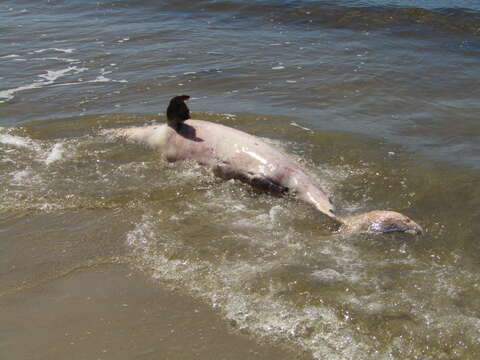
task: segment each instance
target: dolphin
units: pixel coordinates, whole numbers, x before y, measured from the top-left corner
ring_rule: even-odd
[[[346,217],[337,216],[332,202],[318,182],[295,161],[277,149],[257,137],[233,128],[207,121],[191,119],[189,110],[185,102],[189,98],[188,94],[172,98],[166,112],[167,124],[125,128],[113,130],[113,135],[140,143],[158,151],[165,160],[169,162],[192,160],[213,170],[214,174],[226,179],[236,179],[258,188],[282,194],[288,193],[311,205],[338,225],[337,230],[344,233],[363,232],[405,232],[415,234],[422,234],[422,228],[407,216],[393,211],[378,210],[354,216]]]

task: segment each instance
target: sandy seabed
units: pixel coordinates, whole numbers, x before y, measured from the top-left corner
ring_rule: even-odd
[[[264,344],[237,332],[217,314],[205,304],[177,291],[168,290],[139,273],[123,265],[103,265],[78,271],[35,287],[2,296],[2,319],[0,327],[2,342],[0,353],[4,359],[117,359],[288,359],[309,358],[305,353],[273,344]]]

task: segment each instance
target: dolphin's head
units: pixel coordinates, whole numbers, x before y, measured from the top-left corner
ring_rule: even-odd
[[[187,100],[191,97],[187,95],[182,95],[180,96],[176,96],[171,99],[166,112],[167,120],[168,125],[174,128],[174,129],[178,129],[181,124],[188,119],[190,119],[190,112],[188,107],[185,102]]]
[[[379,232],[383,233],[394,232],[403,232],[411,234],[422,234],[423,230],[421,226],[408,217],[398,212],[390,211],[376,210],[363,214],[342,219],[344,223],[343,231],[348,232]]]

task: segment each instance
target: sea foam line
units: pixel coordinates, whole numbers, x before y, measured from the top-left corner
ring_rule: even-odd
[[[23,148],[27,149],[32,150],[38,154],[35,157],[37,161],[43,162],[47,165],[60,160],[63,158],[65,151],[64,143],[62,142],[55,143],[48,151],[44,150],[40,144],[32,139],[8,134],[9,133],[0,133],[0,144],[13,146],[17,148]],[[0,132],[4,129],[0,128]]]
[[[59,48],[45,48],[47,49],[42,49],[33,51],[33,53],[42,53],[50,51],[54,51],[58,52],[69,53],[69,54],[73,52],[76,49],[66,48],[67,49]]]
[[[7,55],[0,57],[0,58],[5,59],[12,58],[16,58],[20,57],[19,55],[15,54],[9,54],[11,55]]]
[[[37,151],[41,150],[40,149],[39,145],[37,144],[32,140],[28,138],[25,138],[8,134],[0,134],[0,144],[11,145],[17,147],[28,148]]]
[[[8,101],[13,99],[15,93],[20,92],[26,90],[35,89],[50,85],[54,83],[57,79],[71,73],[77,74],[88,70],[88,68],[80,68],[76,66],[71,66],[67,68],[55,71],[51,71],[49,70],[43,74],[37,76],[44,80],[38,80],[30,84],[11,89],[0,91],[0,103]]]

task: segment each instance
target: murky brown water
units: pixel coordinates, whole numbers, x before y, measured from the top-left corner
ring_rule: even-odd
[[[424,354],[474,356],[476,350],[478,305],[476,301],[478,214],[473,211],[480,198],[474,172],[460,167],[433,165],[397,147],[343,133],[309,131],[287,124],[270,133],[252,117],[194,114],[200,117],[232,125],[257,134],[269,136],[266,140],[294,155],[321,178],[328,191],[334,194],[337,207],[342,214],[357,213],[375,208],[396,209],[411,216],[425,227],[427,233],[421,237],[402,235],[335,235],[328,230],[328,222],[312,209],[289,198],[279,198],[253,190],[244,184],[219,180],[205,169],[194,164],[165,164],[151,151],[103,136],[102,128],[147,123],[154,117],[121,115],[87,117],[26,124],[3,135],[11,143],[2,145],[8,157],[3,160],[2,234],[4,254],[2,284],[4,296],[12,296],[46,284],[61,276],[98,264],[120,262],[147,273],[161,284],[178,288],[202,299],[219,311],[236,329],[244,329],[248,334],[300,345],[318,357],[344,356],[346,352],[367,357],[382,349],[396,357]]]
[[[193,3],[169,1],[160,6],[148,1],[134,5],[123,2],[34,2],[27,1],[0,4],[0,173],[0,300],[3,306],[1,354],[13,359],[80,358],[216,358],[236,358],[397,359],[476,359],[479,355],[480,305],[479,301],[480,165],[478,110],[479,53],[476,10],[335,6],[321,2],[251,2],[247,5],[202,1]],[[238,182],[220,180],[195,163],[165,164],[152,151],[105,136],[102,130],[164,121],[163,112],[168,98],[177,93],[190,93],[194,117],[226,124],[261,137],[294,157],[318,177],[332,197],[341,216],[377,209],[393,209],[411,216],[427,230],[424,235],[332,235],[326,220],[306,204],[260,192]]]

